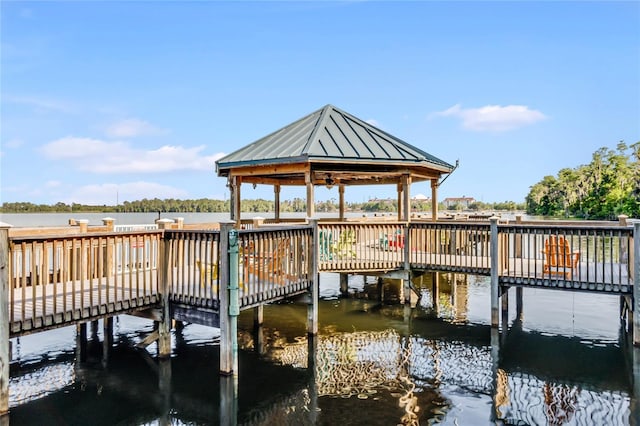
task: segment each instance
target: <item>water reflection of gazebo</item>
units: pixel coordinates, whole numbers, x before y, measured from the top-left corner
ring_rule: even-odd
[[[432,217],[437,219],[437,190],[442,176],[453,172],[453,166],[385,132],[362,120],[331,105],[326,106],[216,161],[217,175],[227,178],[231,194],[231,219],[239,222],[241,209],[241,187],[243,183],[273,185],[275,200],[275,219],[280,219],[280,190],[282,186],[306,186],[307,217],[314,217],[314,186],[338,187],[340,220],[344,219],[344,194],[346,186],[361,185],[396,184],[398,201],[398,220],[410,221],[410,187],[412,183],[427,181],[431,182]]]

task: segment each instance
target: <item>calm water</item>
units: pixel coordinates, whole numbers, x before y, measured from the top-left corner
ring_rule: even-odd
[[[537,290],[524,291],[524,321],[519,323],[511,312],[511,329],[492,345],[489,323],[489,283],[485,277],[441,274],[437,313],[433,303],[431,275],[416,281],[423,295],[415,309],[408,313],[401,305],[380,304],[368,298],[376,286],[354,277],[350,283],[351,299],[338,299],[338,276],[326,274],[321,278],[320,333],[315,343],[315,368],[309,368],[308,343],[305,331],[306,305],[290,303],[265,308],[265,325],[260,335],[252,331],[251,313],[241,315],[239,380],[236,419],[238,424],[269,425],[291,424],[348,425],[444,424],[451,425],[494,424],[493,411],[505,424],[532,425],[559,424],[632,424],[633,385],[629,350],[620,342],[617,298]],[[228,397],[217,371],[219,361],[218,330],[194,325],[174,332],[172,359],[158,363],[153,345],[146,351],[133,348],[152,328],[150,321],[122,315],[115,324],[115,341],[107,361],[103,361],[100,330],[90,341],[90,357],[84,365],[75,363],[75,328],[64,328],[14,340],[10,388],[10,424],[107,424],[220,424],[221,415],[230,415],[220,403]],[[395,297],[393,284],[385,283],[385,296],[390,301]]]
[[[316,340],[309,342],[305,331],[306,305],[290,303],[265,308],[265,324],[260,333],[253,332],[251,311],[240,317],[240,375],[234,407],[233,386],[217,374],[219,362],[218,330],[191,324],[173,332],[173,354],[170,360],[158,362],[154,344],[147,351],[134,348],[154,328],[150,321],[128,316],[117,317],[114,342],[107,357],[103,356],[101,326],[90,340],[88,361],[80,365],[75,358],[75,328],[69,327],[13,340],[10,388],[11,425],[67,425],[218,424],[228,418],[245,425],[386,425],[409,424],[481,425],[492,424],[533,425],[636,425],[638,383],[634,384],[632,370],[634,352],[629,348],[620,329],[619,300],[615,297],[545,290],[524,290],[523,319],[516,318],[514,297],[510,302],[510,330],[498,336],[490,330],[490,293],[488,277],[440,274],[438,296],[433,296],[433,277],[430,273],[414,281],[422,294],[412,311],[391,303],[398,298],[393,282],[384,282],[385,304],[375,301],[376,283],[357,277],[350,278],[350,299],[339,299],[339,276],[327,273],[321,276],[320,332]],[[124,223],[148,223],[137,219]]]

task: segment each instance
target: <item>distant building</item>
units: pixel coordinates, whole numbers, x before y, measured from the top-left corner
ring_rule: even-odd
[[[423,194],[418,194],[411,198],[412,201],[426,202],[430,201],[430,198],[429,198]]]
[[[462,206],[462,208],[467,208],[472,204],[476,202],[476,200],[472,197],[466,197],[462,196],[464,197],[449,197],[444,199],[443,202],[444,206],[448,208],[449,207],[453,206],[458,205]]]

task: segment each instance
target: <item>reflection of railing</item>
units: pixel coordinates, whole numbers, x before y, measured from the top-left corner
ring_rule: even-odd
[[[594,391],[577,386],[545,381],[524,373],[509,373],[499,370],[499,389],[496,398],[496,414],[498,419],[506,421],[510,424],[591,424],[616,425],[629,424],[630,402],[629,397],[623,393],[612,391]]]
[[[11,245],[9,256],[9,317],[12,333],[41,328],[111,312],[119,311],[154,302],[157,291],[157,262],[161,232],[138,232],[131,234],[83,234],[71,236],[16,237],[10,239]]]

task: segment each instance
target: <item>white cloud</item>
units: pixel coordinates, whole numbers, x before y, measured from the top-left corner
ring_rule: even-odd
[[[369,119],[365,120],[365,122],[373,126],[380,128],[380,125],[378,121],[374,119]]]
[[[67,199],[62,201],[68,203],[76,203],[94,205],[114,205],[118,202],[139,200],[153,198],[161,198],[159,199],[172,198],[183,199],[189,196],[188,192],[182,189],[177,188],[152,182],[139,181],[120,184],[109,183],[105,184],[97,184],[87,185],[75,188],[67,195]]]
[[[446,110],[432,114],[432,116],[449,116],[461,118],[463,127],[470,130],[477,131],[489,131],[498,132],[511,130],[532,124],[547,118],[542,112],[535,110],[523,105],[509,105],[505,106],[495,105],[489,105],[478,108],[463,108],[458,104]]]
[[[59,181],[57,180],[50,180],[45,183],[45,187],[50,189],[59,187],[63,184]]]
[[[67,160],[72,162],[78,170],[99,173],[163,173],[176,171],[195,170],[214,171],[215,161],[223,156],[223,153],[207,156],[201,154],[205,146],[187,148],[180,146],[163,146],[154,150],[142,150],[131,147],[128,143],[119,141],[111,142],[90,138],[66,137],[49,143],[42,147],[43,154],[52,160]]]
[[[107,135],[117,138],[127,138],[145,135],[156,135],[166,133],[166,130],[158,128],[146,121],[134,118],[130,119],[124,119],[112,124],[106,129]]]

